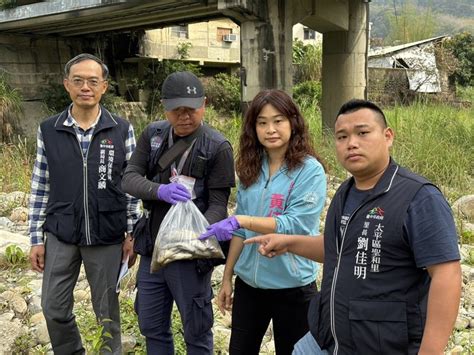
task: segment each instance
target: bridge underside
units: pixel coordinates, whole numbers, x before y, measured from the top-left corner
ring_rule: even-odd
[[[2,34],[18,34],[32,36],[40,36],[72,38],[92,34],[159,28],[179,24],[203,21],[220,17],[229,17],[241,26],[241,64],[244,75],[242,82],[242,102],[249,102],[259,90],[270,88],[279,88],[291,93],[292,89],[292,26],[299,22],[323,34],[323,119],[326,127],[332,127],[333,116],[342,102],[351,97],[363,97],[365,89],[366,20],[364,11],[367,4],[361,0],[186,0],[182,1],[170,0],[147,1],[141,0],[87,0],[78,2],[74,0],[39,2],[6,10],[0,12],[0,30]]]

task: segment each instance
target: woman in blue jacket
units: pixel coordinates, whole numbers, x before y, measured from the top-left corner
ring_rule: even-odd
[[[226,264],[221,289],[218,296],[218,306],[223,313],[232,309],[232,330],[230,344],[230,354],[258,354],[264,335],[272,319],[276,354],[280,355],[291,354],[294,345],[308,330],[307,314],[309,303],[316,290],[315,281],[318,268],[316,262],[288,253],[271,259],[260,256],[256,244],[244,245],[242,241],[259,234],[273,233],[318,235],[320,214],[326,199],[326,179],[324,169],[313,148],[307,126],[297,106],[285,92],[278,90],[266,90],[259,93],[253,100],[247,112],[242,129],[236,168],[240,181],[237,197],[236,215],[210,226],[200,239],[215,235],[219,241],[232,239]],[[234,296],[232,281],[234,272],[236,276]]]

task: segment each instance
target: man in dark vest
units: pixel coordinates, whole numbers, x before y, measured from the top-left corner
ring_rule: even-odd
[[[151,257],[158,230],[168,210],[179,201],[187,201],[191,198],[210,224],[217,222],[227,217],[227,204],[231,187],[235,186],[233,155],[230,143],[219,133],[203,122],[205,111],[205,95],[203,85],[195,75],[189,72],[175,72],[165,79],[161,91],[166,120],[156,121],[147,126],[138,141],[136,149],[125,172],[122,188],[130,194],[143,200],[145,213],[135,228],[135,251],[141,255],[137,279],[138,291],[135,306],[138,316],[141,333],[146,337],[147,353],[153,354],[171,355],[175,354],[171,329],[171,316],[173,301],[177,304],[181,317],[188,354],[198,355],[213,354],[213,341],[212,328],[213,322],[211,276],[214,263],[208,259],[176,260],[154,273],[150,272]],[[180,179],[194,182],[193,197],[183,185],[179,183]]]
[[[439,190],[427,180],[399,166],[390,156],[389,150],[392,145],[394,134],[387,125],[384,114],[378,106],[366,100],[352,100],[342,106],[335,122],[336,151],[339,162],[352,176],[341,185],[334,197],[327,213],[324,236],[318,237],[272,235],[257,237],[251,242],[261,242],[260,252],[270,257],[290,252],[324,263],[321,292],[313,302],[309,312],[310,332],[296,344],[293,354],[442,354],[450,336],[458,311],[461,286],[461,273],[455,225],[449,205]]]
[[[37,153],[32,176],[30,207],[30,233],[31,241],[30,260],[33,269],[43,273],[42,306],[54,354],[85,354],[73,312],[74,300],[73,292],[79,275],[81,264],[84,264],[87,279],[90,285],[93,308],[97,318],[111,338],[107,340],[103,351],[121,355],[121,338],[118,296],[116,291],[117,277],[122,260],[133,264],[133,242],[130,234],[138,217],[138,200],[126,195],[121,189],[121,177],[135,147],[135,139],[133,129],[130,123],[112,114],[98,103],[107,89],[108,67],[98,58],[89,54],[80,54],[69,61],[65,66],[64,86],[73,102],[66,110],[45,120],[40,124],[37,137]]]

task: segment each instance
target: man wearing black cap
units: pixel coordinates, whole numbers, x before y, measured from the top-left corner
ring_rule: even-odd
[[[205,111],[205,96],[202,82],[191,72],[175,72],[166,78],[162,87],[162,100],[167,120],[153,122],[146,127],[139,140],[124,175],[122,184],[124,191],[144,201],[145,214],[135,228],[135,250],[141,257],[137,280],[138,291],[135,308],[138,314],[140,330],[146,338],[147,352],[151,354],[175,354],[171,329],[171,312],[175,300],[181,315],[188,354],[213,354],[213,338],[212,333],[213,315],[211,301],[213,296],[210,282],[213,263],[206,259],[174,261],[155,273],[150,273],[151,255],[158,230],[165,215],[173,204],[191,199],[191,195],[184,186],[176,182],[170,182],[171,177],[185,176],[194,179],[194,192],[197,197],[192,200],[211,224],[227,217],[227,204],[231,187],[235,186],[233,155],[230,143],[219,133],[203,122]]]

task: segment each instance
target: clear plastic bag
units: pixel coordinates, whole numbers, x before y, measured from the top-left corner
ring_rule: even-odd
[[[201,212],[193,202],[190,200],[185,202],[179,202],[171,207],[162,222],[156,239],[152,257],[151,268],[151,272],[155,272],[172,261],[201,258],[225,258],[222,250],[216,238],[213,236],[203,241],[197,238],[206,231],[206,228],[209,224]]]

